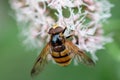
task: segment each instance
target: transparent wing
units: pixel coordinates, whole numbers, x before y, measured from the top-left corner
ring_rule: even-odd
[[[38,73],[42,71],[44,67],[47,62],[47,56],[50,52],[50,47],[49,42],[43,49],[37,59],[31,71],[31,76],[33,77],[35,75],[40,74]]]
[[[70,41],[66,40],[66,43],[65,43],[69,50],[71,50],[71,51],[78,60],[78,61],[88,65],[94,65],[95,64],[93,60],[89,57],[81,50],[75,45]]]

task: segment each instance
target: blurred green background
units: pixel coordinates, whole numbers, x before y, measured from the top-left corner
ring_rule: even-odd
[[[99,58],[99,60],[96,65],[95,67],[91,68],[88,67],[83,65],[75,66],[72,63],[70,66],[66,67],[61,67],[50,62],[41,74],[34,79],[37,80],[120,80],[120,0],[111,0],[109,1],[115,5],[114,9],[113,7],[112,10],[112,16],[109,20],[108,24],[104,24],[105,33],[108,34],[108,33],[112,33],[114,34],[113,37],[114,41],[113,42],[106,45],[104,50],[100,50],[96,53]],[[19,34],[16,22],[10,15],[11,14],[11,10],[8,0],[0,0],[0,80],[31,80],[30,73],[30,71],[35,60],[37,56],[37,51],[27,51],[24,46],[23,48],[22,42],[19,40],[18,36]]]

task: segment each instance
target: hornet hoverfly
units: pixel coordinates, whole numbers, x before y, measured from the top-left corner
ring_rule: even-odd
[[[53,26],[52,28],[50,28],[48,33],[49,33],[51,37],[50,40],[43,49],[37,59],[31,71],[31,76],[36,75],[43,70],[44,67],[47,62],[47,58],[48,54],[50,54],[55,62],[59,64],[61,66],[66,66],[70,64],[72,60],[75,56],[78,57],[79,57],[79,61],[85,63],[83,64],[93,65],[94,63],[94,61],[85,54],[85,52],[80,49],[74,44],[69,40],[67,38],[71,37],[74,35],[70,35],[66,37],[65,38],[64,33],[66,29],[66,26],[64,30],[62,27],[61,27],[57,25]]]

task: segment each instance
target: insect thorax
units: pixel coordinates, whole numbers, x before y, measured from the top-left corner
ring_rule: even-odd
[[[52,50],[56,52],[60,52],[64,50],[65,48],[65,46],[63,42],[63,38],[58,35],[60,34],[54,34],[53,36],[52,34],[51,41]]]

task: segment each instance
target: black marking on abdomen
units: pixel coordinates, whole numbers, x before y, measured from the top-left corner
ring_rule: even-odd
[[[56,56],[52,55],[53,58],[61,58],[66,57],[70,55],[70,53],[68,54],[63,55],[65,56],[58,55],[60,56]],[[59,52],[58,54],[60,54]]]
[[[55,62],[61,65],[62,66],[67,66],[71,60],[70,52],[66,53],[56,53],[59,54],[58,56],[52,55],[53,59],[54,57]]]

